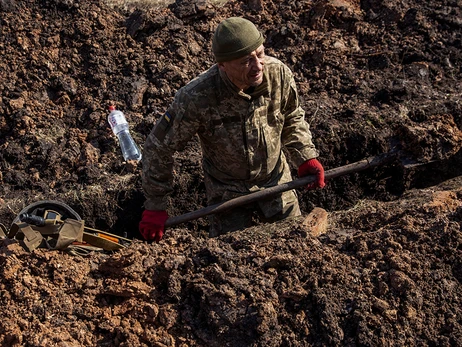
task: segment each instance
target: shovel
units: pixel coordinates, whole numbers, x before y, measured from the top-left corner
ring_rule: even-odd
[[[232,208],[248,204],[277,195],[283,192],[302,187],[316,180],[316,176],[307,176],[288,182],[242,196],[226,201],[211,205],[201,209],[178,216],[168,218],[164,227],[169,227],[190,221],[212,214],[220,213]],[[345,175],[358,172],[370,168],[379,166],[389,162],[398,157],[398,151],[393,151],[385,153],[343,166],[325,171],[325,179],[328,180]]]

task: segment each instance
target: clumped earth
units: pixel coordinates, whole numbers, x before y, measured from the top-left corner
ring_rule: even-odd
[[[180,1],[161,7],[137,3],[114,6],[113,2],[61,0],[1,0],[0,5],[0,94],[0,222],[8,227],[24,207],[41,200],[59,200],[71,206],[90,227],[133,238],[131,246],[113,253],[95,252],[85,257],[41,248],[28,253],[16,239],[0,239],[0,345],[7,346],[451,346],[462,345],[462,206],[461,1],[347,1],[277,1],[253,0],[224,2]],[[107,123],[108,105],[114,105],[126,113],[133,135],[140,147],[157,119],[162,115],[177,89],[214,63],[209,44],[216,25],[228,16],[243,16],[254,21],[266,37],[267,54],[280,58],[292,68],[320,156],[327,170],[383,153],[398,151],[397,158],[376,168],[332,179],[324,190],[298,191],[304,217],[272,224],[262,224],[218,238],[208,238],[206,218],[169,228],[163,242],[150,244],[141,240],[137,230],[144,200],[140,182],[141,163],[123,161],[118,144]],[[175,154],[175,185],[168,212],[172,217],[205,207],[199,143],[192,141],[184,152]],[[309,225],[302,219],[316,208],[327,210],[327,226]]]

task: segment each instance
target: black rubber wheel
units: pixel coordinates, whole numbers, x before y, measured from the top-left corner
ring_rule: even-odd
[[[46,209],[47,210],[53,210],[57,212],[61,215],[61,219],[64,220],[68,218],[79,220],[81,220],[81,218],[77,212],[73,210],[70,206],[62,202],[53,200],[43,200],[31,204],[24,208],[16,217],[13,222],[14,223],[20,222],[19,217],[22,214],[29,214],[42,217]]]

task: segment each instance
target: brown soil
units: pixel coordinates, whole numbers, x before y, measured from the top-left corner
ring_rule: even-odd
[[[86,258],[42,249],[27,253],[16,240],[0,239],[0,346],[462,346],[462,199],[461,12],[461,1],[374,0],[302,1],[253,0],[228,2],[222,7],[206,1],[177,1],[165,8],[112,7],[92,0],[1,0],[0,5],[1,59],[0,66],[0,222],[8,226],[25,206],[44,199],[61,200],[76,210],[88,226],[133,238],[132,246],[112,254],[95,252]],[[331,180],[324,190],[298,192],[305,216],[317,206],[328,211],[327,232],[315,238],[300,219],[256,226],[215,239],[207,238],[208,221],[201,219],[170,228],[161,244],[141,242],[137,229],[144,200],[140,185],[141,164],[124,162],[116,141],[107,124],[107,107],[112,104],[124,111],[131,125],[132,134],[141,147],[157,118],[164,112],[176,90],[214,63],[209,49],[213,31],[219,21],[233,15],[251,18],[265,34],[267,53],[285,61],[294,71],[307,118],[327,170],[398,148],[401,157],[386,165]],[[198,143],[191,142],[185,152],[175,154],[175,188],[168,211],[172,217],[204,207],[205,199]]]

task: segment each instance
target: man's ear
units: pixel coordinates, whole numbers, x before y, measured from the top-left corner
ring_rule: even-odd
[[[224,63],[217,63],[219,69],[223,71],[225,71],[225,68]]]

